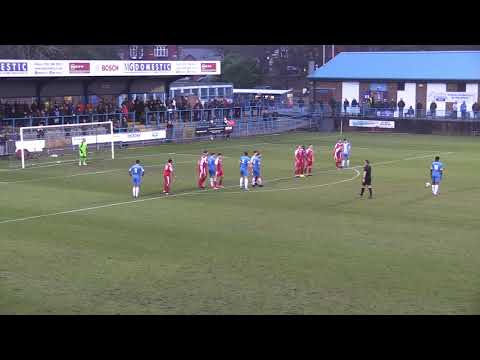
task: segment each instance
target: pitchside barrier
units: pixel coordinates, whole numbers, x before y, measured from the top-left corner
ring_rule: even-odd
[[[444,135],[476,136],[480,135],[480,120],[472,120],[428,119],[413,118],[391,119],[380,118],[372,119],[357,119],[338,117],[334,119],[334,130],[341,132],[357,131],[358,132],[377,132],[425,134]]]

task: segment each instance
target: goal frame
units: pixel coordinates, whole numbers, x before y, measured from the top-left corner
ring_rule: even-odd
[[[70,124],[56,125],[34,126],[20,127],[21,160],[22,164],[22,169],[25,169],[25,156],[24,149],[25,151],[24,140],[24,130],[48,129],[55,128],[64,128],[81,127],[93,125],[101,125],[110,124],[110,133],[111,153],[112,161],[114,158],[114,146],[113,125],[113,121],[105,121],[103,122],[96,122],[86,123]]]

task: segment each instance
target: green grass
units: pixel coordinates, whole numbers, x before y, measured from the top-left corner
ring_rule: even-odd
[[[374,200],[359,199],[360,179],[354,170],[335,171],[330,153],[337,135],[298,133],[283,135],[190,144],[171,144],[154,147],[118,151],[116,161],[95,159],[86,167],[79,168],[75,163],[63,163],[57,166],[13,170],[9,161],[0,161],[0,314],[480,314],[480,278],[477,273],[480,260],[479,190],[480,160],[478,138],[407,135],[349,134],[353,147],[352,165],[358,166],[366,157],[373,162]],[[198,192],[195,187],[194,165],[202,148],[224,152],[227,189],[217,191]],[[256,149],[263,151],[265,188],[243,193],[238,190],[238,159],[242,151]],[[292,180],[292,152],[296,143],[314,144],[316,152],[315,177]],[[446,169],[440,197],[434,198],[424,186],[434,154],[440,154]],[[141,197],[153,200],[133,202],[127,170],[137,156],[147,166]],[[161,167],[173,151],[178,179],[173,187],[174,197],[161,197]],[[4,222],[38,215],[48,216],[11,222]],[[51,214],[85,208],[92,209],[56,215]]]

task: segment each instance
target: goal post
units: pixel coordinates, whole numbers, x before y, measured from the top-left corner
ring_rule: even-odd
[[[58,157],[57,152],[67,152],[72,151],[72,156],[74,151],[84,138],[88,145],[95,144],[97,150],[109,148],[109,152],[111,152],[111,159],[115,158],[114,144],[113,121],[106,121],[104,122],[98,122],[71,124],[30,126],[20,128],[19,140],[16,144],[16,153],[20,152],[21,166],[24,170],[26,166],[26,154],[46,154]]]

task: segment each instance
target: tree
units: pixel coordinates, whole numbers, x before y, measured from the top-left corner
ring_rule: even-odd
[[[235,53],[230,53],[226,55],[222,64],[222,71],[221,80],[224,81],[233,83],[236,88],[251,88],[258,84],[261,79],[260,72],[258,68],[256,59],[248,58]]]
[[[64,53],[62,47],[63,46],[51,45],[0,45],[0,57],[6,59],[39,59],[41,60],[46,59],[58,59],[63,58]]]
[[[119,45],[7,45],[0,45],[0,58],[6,59],[47,60],[49,59],[54,60],[70,59],[75,60],[112,60],[119,59],[118,51]]]

